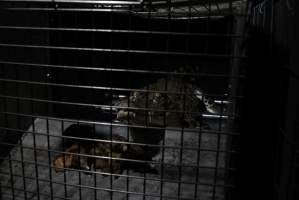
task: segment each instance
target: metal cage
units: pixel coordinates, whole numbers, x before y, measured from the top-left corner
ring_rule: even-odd
[[[0,188],[2,199],[159,199],[230,199],[237,198],[236,174],[238,170],[236,162],[239,158],[239,124],[244,74],[247,61],[245,46],[245,23],[247,19],[247,2],[243,0],[211,0],[205,1],[183,0],[40,0],[1,0],[0,5]]]

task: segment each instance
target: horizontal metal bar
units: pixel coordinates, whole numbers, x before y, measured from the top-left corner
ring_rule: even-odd
[[[220,150],[209,149],[199,148],[184,146],[159,145],[140,143],[124,141],[119,141],[106,139],[95,139],[79,137],[66,136],[62,135],[56,135],[34,131],[25,131],[21,129],[15,129],[11,128],[3,127],[0,126],[0,130],[19,132],[21,132],[18,134],[29,133],[27,134],[38,135],[47,136],[56,138],[67,139],[75,139],[81,141],[100,142],[104,143],[123,144],[133,145],[147,147],[153,147],[167,149],[173,149],[188,150],[205,152],[206,151],[226,153],[238,153],[235,151]],[[112,134],[116,134],[118,133],[114,133],[112,130]],[[18,133],[13,133],[16,134]]]
[[[0,112],[2,114],[18,116],[22,117],[39,118],[47,120],[52,120],[68,122],[78,123],[94,125],[107,125],[116,127],[137,128],[144,128],[154,130],[177,131],[181,133],[182,129],[183,128],[169,127],[160,127],[148,126],[136,125],[120,123],[110,122],[111,123],[103,122],[99,122],[86,120],[78,119],[63,118],[38,115],[20,113],[10,112]],[[199,128],[184,128],[184,133],[191,132],[199,132],[207,134],[219,134],[231,136],[240,136],[240,132],[221,131],[211,130],[207,130]]]
[[[68,8],[60,7],[56,3],[56,7],[51,6],[51,7],[46,8],[42,7],[19,7],[15,6],[12,8],[0,8],[0,10],[17,11],[21,11],[44,12],[55,12],[59,11],[66,12],[111,12],[118,13],[131,14],[143,17],[148,17],[149,12],[145,12],[141,10],[136,9],[136,10],[120,8],[109,9],[105,8],[100,8],[99,9],[97,5],[94,5],[94,8]],[[220,11],[222,12],[217,11],[211,12],[212,11],[202,13],[198,12],[194,13],[193,12],[191,17],[188,12],[175,10],[173,11],[172,11],[170,16],[168,15],[168,11],[162,12],[164,13],[156,12],[151,11],[151,18],[157,18],[177,20],[186,19],[191,19],[207,18],[211,19],[216,18],[222,18],[225,16],[231,16],[238,17],[247,18],[249,15],[245,13],[241,13],[233,11]],[[152,6],[153,9],[155,7],[153,6]]]
[[[78,184],[79,185],[73,184],[65,184],[69,186],[82,188],[89,189],[105,191],[109,192],[113,192],[129,194],[144,196],[152,197],[156,197],[170,199],[177,199],[179,198],[178,197],[162,195],[162,196],[154,194],[150,194],[138,192],[132,192],[123,190],[119,190],[110,188],[111,189],[97,187],[91,186],[82,185]],[[42,194],[42,196],[46,196],[51,197],[53,196],[44,193],[28,191],[23,189],[15,188],[14,189],[18,191],[26,192],[38,195],[38,194]],[[181,197],[178,199],[182,200],[198,200],[200,199],[188,198],[183,198]],[[11,186],[3,186],[1,187],[7,188],[11,188]],[[61,197],[58,199],[66,199]]]
[[[17,191],[24,192],[28,193],[42,196],[47,197],[52,197],[56,199],[56,198],[58,199],[71,200],[73,199],[62,197],[52,195],[54,196],[52,196],[48,194],[42,192],[38,192],[26,190],[25,189],[17,188],[13,187],[13,189]],[[24,196],[14,194],[14,198],[13,199],[12,194],[6,193],[4,192],[1,194],[0,195],[7,196],[12,197],[10,198],[14,200],[20,198],[23,200],[24,200]],[[2,188],[12,189],[12,187],[10,186],[1,185]]]
[[[44,103],[58,104],[75,106],[90,107],[111,110],[110,114],[112,115],[116,115],[117,113],[117,109],[123,109],[131,111],[129,112],[138,111],[147,111],[167,113],[175,113],[199,115],[203,117],[205,119],[214,119],[225,120],[229,118],[230,117],[236,117],[236,115],[224,115],[212,114],[208,114],[201,112],[195,112],[180,110],[174,110],[158,109],[146,108],[142,108],[127,106],[114,106],[98,104],[77,103],[62,101],[53,100],[45,99],[31,98],[27,97],[13,96],[4,95],[0,94],[0,98],[12,99],[26,101],[30,101]]]
[[[219,58],[240,59],[244,59],[247,57],[245,56],[237,56],[222,54],[216,54],[200,53],[180,52],[160,51],[139,50],[123,49],[117,49],[97,48],[77,47],[56,46],[42,45],[17,44],[7,43],[0,43],[0,47],[22,48],[24,48],[43,49],[62,50],[83,51],[101,52],[106,53],[123,53],[144,54],[164,55],[171,56],[183,56],[200,57],[215,58]]]
[[[0,26],[0,29],[22,30],[26,30],[47,31],[65,31],[82,32],[86,32],[107,33],[117,33],[134,34],[155,35],[179,36],[184,36],[182,37],[191,36],[197,37],[195,36],[210,37],[218,37],[239,38],[244,38],[244,36],[242,35],[225,34],[209,33],[201,33],[181,32],[177,32],[161,31],[157,31],[147,30],[149,31],[141,30],[130,30],[110,29],[89,28],[71,28],[63,27],[65,28],[53,27],[41,27],[21,26]]]
[[[149,164],[161,165],[162,164],[165,166],[194,168],[199,168],[197,165],[177,164],[168,163],[156,161],[140,160],[133,159],[121,158],[106,156],[95,155],[79,153],[72,153],[64,151],[51,149],[46,149],[34,147],[26,146],[20,144],[16,144],[5,142],[1,142],[0,140],[0,145],[4,145],[14,147],[21,147],[24,149],[29,149],[33,150],[49,152],[58,154],[75,155],[82,157],[98,159],[111,160],[121,161],[138,163]],[[234,151],[216,150],[204,149],[200,149],[201,152],[208,152],[217,153],[217,152],[225,154],[238,154],[241,152]]]
[[[101,67],[80,66],[60,65],[56,65],[37,63],[17,62],[0,60],[0,64],[6,65],[16,65],[20,67],[36,67],[51,68],[66,69],[90,71],[99,71],[112,72],[133,73],[149,74],[156,75],[162,75],[183,77],[187,76],[196,77],[207,77],[224,78],[241,79],[245,77],[244,75],[240,75],[235,77],[229,75],[223,74],[215,74],[205,73],[197,72],[199,73],[178,72],[165,71],[151,70],[129,69],[122,68],[118,67],[105,67],[107,68]],[[141,68],[145,68],[143,67],[138,67]]]
[[[192,93],[185,93],[181,92],[181,93],[168,91],[150,90],[142,89],[126,88],[122,88],[108,87],[102,86],[84,85],[66,84],[56,83],[46,82],[32,81],[20,80],[14,79],[0,78],[0,81],[7,82],[17,83],[24,84],[41,85],[45,86],[62,87],[76,88],[83,89],[88,89],[105,90],[109,92],[117,91],[126,92],[132,92],[151,93],[160,93],[164,94],[181,95],[189,95]]]
[[[236,186],[229,184],[216,184],[205,182],[197,182],[185,181],[181,181],[173,179],[168,179],[162,178],[164,179],[148,177],[132,175],[123,174],[103,173],[105,172],[95,171],[90,171],[81,169],[65,168],[67,171],[71,171],[83,173],[87,173],[95,175],[105,175],[115,177],[120,177],[132,179],[140,179],[144,180],[155,181],[171,183],[193,184],[203,185],[205,186],[209,186],[226,187],[233,188]],[[41,163],[37,162],[29,161],[24,161],[13,159],[6,158],[4,157],[0,157],[0,159],[6,160],[10,160],[14,162],[17,162],[27,164],[44,167],[51,168],[55,168],[46,164]],[[208,167],[201,167],[201,169],[207,169],[216,170],[216,168]],[[223,170],[223,168],[219,168],[218,166],[217,170]],[[1,170],[0,172],[1,174]]]
[[[119,8],[115,9],[111,8],[98,8],[98,6],[94,4],[94,8],[65,8],[59,7],[56,3],[56,7],[50,6],[52,7],[47,8],[41,7],[18,7],[16,6],[12,7],[8,7],[0,8],[0,10],[11,11],[18,11],[42,12],[58,12],[56,11],[63,12],[103,12],[105,13],[110,12],[117,13],[132,14],[136,14],[136,12],[123,8]]]
[[[58,154],[75,155],[82,157],[83,157],[98,159],[113,160],[129,162],[134,162],[148,164],[158,164],[156,165],[162,164],[161,162],[151,161],[142,160],[130,159],[113,157],[103,156],[86,154],[78,153],[73,153],[57,150],[50,149],[46,149],[35,147],[25,146],[20,144],[16,144],[5,142],[1,142],[0,140],[0,145],[4,145],[14,147],[22,147],[23,149],[27,149],[40,151],[44,151]],[[175,164],[162,163],[165,165],[176,166]],[[193,166],[187,166],[190,167],[195,167]]]
[[[141,4],[143,0],[0,0],[3,2],[22,3],[48,3],[52,4],[59,3],[72,3],[89,4],[97,4],[120,5],[139,5]]]
[[[233,7],[236,3],[242,3],[242,0],[204,0],[200,1],[196,0],[173,0],[170,2],[169,2],[166,0],[144,0],[145,5],[146,4],[150,4],[150,3],[155,5],[156,4],[165,4],[169,6],[169,5],[173,5],[183,7],[195,6],[206,5],[210,3],[211,5],[222,4],[232,4]]]
[[[151,18],[159,18],[177,20],[185,19],[189,19],[208,18],[206,19],[222,18],[226,16],[243,17],[249,17],[248,13],[242,13],[226,8],[219,10],[215,4],[211,4],[213,9],[209,9],[205,4],[200,5],[204,9],[199,10],[195,10],[196,7],[190,6],[191,11],[186,9],[188,7],[175,7],[178,5],[171,4],[170,7],[173,8],[170,13],[168,9],[169,4],[165,4],[166,6],[158,4],[154,5],[153,3],[150,8],[158,8],[160,11],[144,11],[140,6],[128,5],[124,5],[120,6],[116,5],[111,5],[91,4],[87,5],[90,7],[81,7],[74,5],[71,8],[58,3],[52,4],[41,5],[35,6],[31,5],[31,7],[21,6],[13,5],[15,6],[9,6],[2,8],[3,10],[20,11],[28,11],[49,12],[53,11],[76,12],[110,12],[127,14],[131,14],[143,17],[148,17],[148,13],[151,12]],[[180,8],[186,8],[184,9]]]
[[[1,0],[4,2],[18,2],[33,3],[37,2],[38,3],[42,2],[47,3],[80,3],[85,4],[83,3],[91,4],[95,3],[100,4],[128,4],[135,4],[139,3],[139,4],[143,2],[144,4],[159,5],[172,6],[187,7],[199,5],[206,4],[207,2],[195,0],[175,0],[169,3],[168,2],[167,0],[158,0],[160,1],[152,0]],[[240,2],[240,0],[230,0],[217,2],[219,1],[215,0],[213,1],[209,1],[212,5],[219,4],[219,3],[223,4],[227,4],[231,3]]]
[[[100,86],[88,85],[71,84],[53,83],[49,82],[31,81],[12,79],[4,78],[0,78],[0,81],[7,82],[24,84],[37,85],[49,86],[58,87],[66,87],[73,88],[86,89],[90,89],[108,91],[109,93],[117,91],[122,92],[130,92],[151,93],[156,93],[174,95],[194,95],[194,93],[180,92],[175,92],[163,90],[155,90],[143,89],[129,88],[109,87]],[[239,99],[244,97],[242,96],[226,96],[222,94],[212,94],[204,93],[200,96],[207,97],[215,97],[222,98]]]
[[[214,103],[223,105],[231,103],[229,101],[225,101],[224,99],[224,101],[220,100],[215,100]]]
[[[159,196],[154,196],[151,194],[144,193],[140,193],[136,194],[138,192],[133,192],[122,190],[111,189],[91,186],[84,185],[80,184],[76,184],[64,183],[50,180],[38,178],[35,178],[24,176],[25,179],[37,180],[43,182],[48,182],[60,185],[70,186],[73,187],[77,187],[81,189],[83,188],[88,189],[90,189],[102,191],[109,191],[122,193],[138,195],[154,197],[161,197]],[[162,197],[165,198],[176,199],[176,197],[164,196]],[[12,176],[17,177],[21,177],[18,175],[13,174]],[[25,191],[27,191],[23,189],[21,189],[19,190]],[[9,175],[7,174],[3,173],[5,174],[3,175]],[[3,174],[1,171],[0,174]],[[49,196],[51,195],[47,195],[45,196]],[[7,186],[8,187],[10,188],[11,187]],[[189,199],[187,200],[192,200],[190,199]],[[63,197],[62,199],[64,199]]]
[[[146,193],[136,192],[121,190],[114,189],[110,188],[111,189],[106,188],[90,186],[83,185],[77,184],[68,184],[70,183],[66,184],[69,186],[82,188],[89,189],[104,191],[110,192],[114,192],[128,194],[138,195],[143,196],[156,197],[160,197],[160,195],[154,194],[150,194]],[[13,189],[25,192],[24,191],[29,193],[40,194],[40,192],[32,192],[22,189],[15,188]],[[161,197],[165,198],[170,199],[177,199],[177,197],[165,196],[164,195]],[[186,200],[193,200],[195,199],[185,198],[181,198],[179,199]],[[1,186],[7,188],[11,188],[11,186]],[[45,196],[51,197],[51,195],[47,195]],[[56,181],[51,181],[54,182]]]

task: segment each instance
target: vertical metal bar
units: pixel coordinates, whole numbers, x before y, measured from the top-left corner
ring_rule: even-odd
[[[23,145],[22,136],[20,139],[20,146],[21,162],[22,178],[23,182],[24,196],[25,200],[27,199],[26,186],[25,175],[24,158]],[[19,129],[23,128],[21,126],[20,116],[17,116],[17,125],[18,129]],[[20,96],[19,88],[19,84],[17,82],[16,84],[16,96]],[[14,67],[14,68],[16,72],[16,80],[19,80],[19,72],[18,67]],[[20,113],[20,101],[21,100],[17,99],[17,113]],[[18,134],[20,134],[19,132]]]
[[[97,174],[95,173],[93,174],[94,178],[94,200],[97,200]],[[92,28],[95,29],[96,29],[96,25],[95,12],[93,12],[91,18],[92,16]],[[92,45],[91,43],[92,48],[95,48],[96,39],[95,34],[95,32],[92,32]],[[95,59],[95,55],[93,52],[92,57],[92,65],[93,67],[97,67],[97,65]],[[96,155],[96,146],[94,142],[92,144],[93,151],[93,155]],[[96,159],[93,159],[93,163],[94,169],[90,169],[96,171]],[[94,123],[93,125],[93,134],[95,137],[96,133],[96,127]],[[95,90],[93,90],[92,93],[93,99],[96,99]],[[93,120],[94,121],[96,122],[97,120],[96,115],[97,117],[97,113],[95,113],[95,116]],[[96,110],[95,112],[97,112]]]
[[[3,108],[0,108],[1,112],[2,112],[2,111],[6,113],[5,110],[6,105],[5,102],[5,98],[1,98],[1,103],[0,107],[2,104]],[[4,64],[2,64],[0,65],[1,73],[0,72],[1,79],[3,75],[4,77]],[[4,130],[0,133],[4,135],[1,136],[1,140],[4,139],[7,134],[7,132],[8,131]],[[1,89],[0,91],[2,91],[1,93],[2,95],[5,87],[4,85],[6,84],[4,82],[2,83],[1,81],[0,87],[1,85]],[[2,182],[0,179],[0,200],[2,200]],[[5,124],[5,119],[3,122],[3,126],[7,126]],[[3,145],[0,145],[1,149],[3,148]],[[4,119],[6,118],[5,115],[7,114],[4,114]]]
[[[149,94],[151,93],[147,92],[150,90],[147,77],[148,74],[144,74],[144,82],[146,85],[146,95],[145,108],[147,109],[145,112],[145,124],[144,124],[147,128],[149,125],[152,126],[148,123],[151,118],[151,111],[149,107]],[[146,173],[144,170],[143,175],[143,200],[145,200],[146,188]],[[151,29],[151,11],[150,11],[147,16],[147,30],[150,31]],[[146,38],[146,50],[150,50],[151,45],[150,44],[151,34],[148,34]],[[146,66],[147,68],[150,63],[150,55],[147,55],[146,64]]]
[[[219,154],[221,142],[222,123],[222,119],[221,117],[219,118],[218,129],[219,133],[217,135],[216,153],[215,160],[215,164],[214,175],[213,184],[212,199],[215,200],[216,198],[216,186],[218,178],[218,172],[219,158]],[[220,116],[223,114],[223,104],[221,107]]]
[[[163,138],[162,136],[162,150],[161,155],[161,165],[160,186],[160,199],[162,199],[163,193],[163,189],[164,181],[163,183],[164,173],[164,167],[165,149],[165,133]],[[164,133],[166,128],[167,120],[166,111],[164,111],[163,114],[163,123]],[[167,94],[163,94],[164,105],[164,110],[167,110]],[[168,88],[168,80],[166,77],[165,81],[165,85],[164,88],[166,92]]]
[[[112,157],[112,127],[113,129],[112,122],[112,108],[113,94],[112,89],[110,89],[109,92],[109,96],[110,114],[110,152],[109,159],[113,158]],[[112,173],[112,160],[110,160],[110,196],[110,200],[113,200],[113,190],[112,192],[113,186],[113,176],[111,175]],[[112,4],[112,9],[110,13],[110,28],[112,31],[113,27],[114,7]],[[109,53],[109,58],[108,69],[110,69],[112,68],[112,64],[113,55],[112,57],[113,52]],[[110,88],[112,88],[112,73],[113,72],[109,71],[109,84]],[[109,46],[111,50],[112,48],[112,34],[110,34],[109,42]]]
[[[49,108],[50,106],[48,102],[46,104],[46,125],[47,141],[47,145],[48,153],[47,151],[48,157],[49,172],[50,184],[50,195],[51,200],[53,200],[53,189],[52,176],[51,159],[51,154],[49,150],[51,149],[50,144],[50,137],[49,124],[49,120],[48,118],[50,114]],[[50,72],[48,68],[45,68],[44,70],[45,82],[48,83],[50,78]],[[46,95],[46,99],[49,100],[50,98],[50,89],[48,85],[46,85],[45,89]]]
[[[47,117],[46,121],[46,125],[47,139],[48,156],[49,171],[50,185],[50,194],[51,194],[50,198],[53,199],[53,190],[52,175],[51,160],[51,155],[49,150],[51,149],[50,144],[50,138],[49,134],[50,136],[49,129],[49,120]],[[48,107],[47,105],[47,110],[46,112],[48,113]],[[48,116],[48,114],[46,115]]]
[[[200,123],[199,130],[197,133],[198,137],[197,143],[199,144],[197,145],[198,151],[197,149],[196,166],[195,181],[194,188],[194,199],[197,199],[198,195],[197,189],[198,191],[199,175],[200,155],[201,151],[200,149],[201,145],[202,129],[203,122],[203,118],[201,116],[199,119],[199,125]],[[190,27],[191,29],[192,11],[192,6],[190,5],[188,9],[188,17],[187,32],[190,33],[191,33]],[[186,50],[187,52],[190,51],[190,38],[187,38],[186,41]],[[188,2],[192,2],[189,0],[188,0]],[[186,64],[189,66],[189,63]],[[194,69],[195,73],[196,73],[196,68],[195,71]]]
[[[164,172],[165,148],[165,134],[162,138],[161,162],[161,166],[160,168],[161,172],[160,177],[160,199],[162,199],[164,188],[163,190],[164,184],[164,180],[163,182],[164,176]],[[171,0],[167,0],[167,32],[170,32],[170,28],[171,12]],[[165,131],[165,130],[167,122],[167,116],[165,110],[163,114],[163,123],[164,133]],[[164,110],[168,107],[167,102],[167,94],[163,94],[164,105]],[[166,51],[169,51],[169,37],[167,37],[166,42]],[[165,84],[165,91],[169,90],[168,89],[168,80],[166,77]],[[169,64],[169,59],[167,56],[166,63],[168,67]]]
[[[179,180],[178,187],[178,198],[180,198],[181,193],[181,189],[182,167],[183,162],[182,161],[183,157],[184,143],[184,132],[185,126],[183,121],[181,123],[182,128],[181,131],[180,139],[180,143],[181,149],[180,147],[179,164],[179,169],[178,182]],[[185,111],[186,105],[186,88],[184,84],[183,89],[183,91],[179,91],[183,93],[183,106],[182,119],[184,120],[185,119],[185,115],[186,109]]]
[[[182,161],[184,146],[184,131],[185,125],[184,121],[183,121],[182,126],[180,142],[181,146],[180,151],[180,158],[179,177],[178,194],[178,198],[180,198],[181,189],[182,167]],[[183,98],[183,109],[182,118],[183,120],[185,119],[186,105],[186,93],[187,93],[186,89],[186,85],[184,85],[188,82],[185,83],[184,81],[183,91],[182,92],[184,93]],[[189,5],[188,9],[187,28],[186,32],[189,33],[190,33],[191,19],[192,14],[191,11],[191,6],[193,5]],[[187,37],[185,40],[185,52],[188,53],[190,52],[190,39]],[[190,78],[186,76],[183,76],[183,80],[184,79],[188,80]],[[189,66],[188,60],[187,59],[186,64],[188,68]],[[197,190],[197,185],[195,188],[195,191]],[[198,167],[197,169],[197,176],[198,174]],[[195,196],[197,195],[196,192],[195,193],[194,191]],[[193,69],[190,71],[193,72]],[[190,0],[187,1],[190,2]],[[185,73],[185,71],[182,72]],[[199,136],[200,138],[200,135]]]
[[[129,194],[130,182],[130,178],[128,177],[126,177],[126,199],[129,200]],[[132,29],[132,12],[130,12],[129,15],[129,23],[128,30],[131,31]],[[132,44],[131,37],[131,36],[128,36],[128,49],[130,52]],[[127,127],[127,138],[126,136],[127,141],[131,142],[130,139],[130,129],[128,125]],[[131,68],[132,66],[131,56],[129,53],[128,58],[128,68]],[[131,93],[130,92],[127,98],[128,106],[129,107],[131,107],[130,97]],[[130,122],[130,111],[128,111],[127,119],[127,123],[129,126]],[[125,170],[127,171],[126,175],[129,176],[129,170]],[[130,10],[132,9],[130,5]],[[129,79],[128,81],[130,81]],[[130,84],[129,82],[128,84]]]
[[[146,113],[145,116],[145,124],[144,124],[147,128],[150,125],[149,122],[151,113],[150,109],[149,108],[149,86],[145,75],[144,80],[145,84],[146,82],[146,97],[145,108],[148,109],[145,113]],[[143,175],[143,199],[145,199],[146,187],[146,173],[144,170]],[[148,39],[147,44],[148,48],[149,46],[149,38],[146,39]],[[149,62],[150,61],[146,62],[149,63]]]
[[[126,185],[126,199],[129,200],[129,187],[130,181],[128,180],[130,180],[128,176],[129,176],[130,172],[129,174],[129,170],[127,170]],[[129,137],[130,135],[130,130],[129,126],[127,126],[127,141],[130,141],[131,142],[129,138],[131,137]],[[130,99],[130,95],[128,95],[127,99],[128,103],[128,107],[132,106],[129,104],[131,104]],[[128,112],[127,121],[128,125],[130,123],[130,112]],[[130,65],[130,57],[129,59],[129,67]]]
[[[14,181],[12,167],[12,160],[10,152],[9,152],[8,156],[9,162],[9,168],[10,178],[10,182],[12,193],[13,200],[15,199],[15,194]]]
[[[110,161],[109,164],[110,162],[110,174],[111,172],[110,177],[110,199],[112,200],[113,198],[113,190],[112,192],[113,186],[113,179],[112,172],[113,174],[112,169],[112,152],[113,148],[112,150],[113,145],[112,138],[113,134],[112,129],[113,128],[112,121],[112,116],[113,116],[112,114],[113,110],[112,112],[113,95],[112,90],[110,90],[109,97],[110,97],[109,101],[110,109],[110,144],[109,142],[110,146],[110,153],[109,157]],[[111,74],[109,74],[110,86],[112,86],[111,78]]]
[[[146,186],[146,172],[144,169],[143,176],[143,200],[145,200]],[[150,110],[148,110],[147,112],[146,110],[145,121],[146,123],[145,124],[146,128],[149,124],[148,123],[151,112]],[[149,92],[147,92],[146,93],[146,100],[145,104],[146,102],[145,108],[148,109],[149,109],[149,105],[148,100],[149,102]],[[147,91],[149,90],[149,86],[147,83],[146,88]]]
[[[199,177],[199,173],[200,167],[199,169],[200,164],[201,144],[202,135],[203,121],[203,117],[200,117],[199,120],[199,125],[200,123],[199,129],[197,133],[198,137],[197,144],[198,142],[197,148],[198,148],[197,152],[196,165],[195,182],[194,187],[194,199],[197,199],[198,197],[198,191]],[[190,5],[189,10],[188,27],[188,33],[192,33],[190,31],[191,24],[191,20],[192,16],[191,6]],[[188,43],[188,48],[190,44],[190,42],[189,38],[187,41]]]
[[[38,200],[40,200],[40,193],[39,182],[39,178],[37,162],[37,158],[36,143],[36,139],[35,124],[35,120],[33,116],[34,116],[34,101],[31,100],[30,102],[31,108],[31,116],[32,114],[31,120],[32,128],[33,142],[34,158],[34,162],[36,179],[36,184],[37,196]],[[30,86],[30,98],[33,98],[34,96],[34,89],[32,83]],[[31,67],[30,69],[30,79],[32,82],[33,78],[33,71]]]
[[[79,199],[82,200],[82,189],[81,185],[82,187],[81,171],[79,169],[78,171],[79,187]],[[81,156],[79,155],[78,156],[79,167],[81,168],[82,164],[81,166]],[[80,154],[81,154],[81,145],[78,145],[78,154]],[[81,123],[77,122],[77,126],[78,125]]]
[[[98,199],[97,198],[97,174],[95,173],[93,173],[94,179],[94,200]],[[93,152],[89,152],[92,153],[94,155],[96,155],[96,144],[97,143],[93,142],[92,143]],[[93,124],[92,129],[92,133],[95,139],[96,131],[96,126],[97,125]],[[94,168],[92,169],[91,167],[90,170],[92,170],[96,171],[96,159],[93,159],[93,164]],[[98,119],[94,119],[95,123],[97,120]]]
[[[197,153],[196,164],[197,168],[196,166],[195,184],[194,187],[195,185],[194,199],[197,199],[198,195],[197,189],[198,191],[199,177],[199,173],[200,167],[199,169],[200,163],[201,145],[202,130],[203,124],[203,119],[204,118],[200,117],[200,125],[198,133],[198,144],[197,149],[198,147]]]
[[[82,182],[82,175],[80,170],[78,170],[79,188],[79,199],[82,200],[82,186],[81,188]],[[74,26],[77,30],[79,28],[78,25],[78,17],[81,17],[79,12],[74,11]],[[74,43],[76,47],[79,47],[80,43],[79,42],[78,32],[76,31],[73,33],[75,34],[74,39],[75,39]],[[81,84],[80,82],[81,78],[79,73],[77,73],[76,76],[76,82],[79,86]],[[79,59],[77,55],[74,60],[74,65],[77,66],[79,62]],[[82,156],[78,155],[78,158],[80,169],[82,165],[81,161],[81,157]],[[80,107],[78,106],[76,106],[76,109],[78,114],[82,112],[80,112]],[[81,153],[81,145],[78,145],[78,153],[82,154]],[[77,122],[78,126],[80,124],[79,121]],[[75,116],[78,118],[79,118],[80,115]]]
[[[10,178],[10,182],[11,188],[12,198],[15,199],[14,181],[13,176],[12,165],[11,160],[11,156],[9,151],[8,157]],[[3,103],[4,119],[4,126],[7,127],[8,127],[8,115],[6,114],[7,112],[7,104],[8,106],[7,99],[5,98],[3,98]],[[8,93],[6,91],[6,86],[4,82],[2,85],[3,92],[4,94]],[[9,132],[7,130],[3,130],[5,131],[5,136],[8,136],[9,138]],[[3,74],[5,73],[3,67],[1,71],[2,73]]]
[[[14,184],[14,178],[13,174],[11,156],[10,151],[8,155],[9,159],[9,165],[10,181],[12,192],[12,196],[14,200],[16,198]],[[8,117],[9,116],[5,115],[5,127],[9,127],[9,122]],[[6,113],[7,109],[11,109],[6,106],[8,106],[7,99],[4,100],[6,100],[5,103],[4,110]],[[12,55],[16,52],[12,50],[9,51],[8,49],[9,55],[10,56]],[[12,134],[12,132],[8,131],[8,136],[10,141],[10,137],[15,137],[9,134]],[[7,93],[6,88],[5,89],[5,93]],[[13,134],[15,134],[14,132]],[[12,51],[14,52],[11,52]],[[9,94],[9,91],[8,92]]]
[[[55,26],[53,27],[61,27],[62,17],[61,19],[61,14],[56,11],[57,12],[51,13],[48,14],[48,16],[51,16],[50,20],[55,23],[50,24]],[[65,161],[65,156],[63,156],[63,174],[64,192],[64,198],[68,198],[67,183],[67,176],[66,174],[67,170],[65,169],[65,165],[66,159]],[[59,44],[61,44],[63,40],[62,39],[62,33],[60,32],[54,32],[53,34],[57,40]],[[65,128],[64,124],[64,120],[61,120],[61,135],[63,135]],[[62,137],[62,147],[64,152],[66,148],[65,144],[66,142],[64,137]],[[61,63],[61,59],[60,54],[55,56],[56,58],[58,63]],[[55,5],[53,1],[53,5],[55,8]]]
[[[67,179],[65,165],[65,156],[63,156],[63,169],[64,167],[63,173],[64,189],[64,195],[66,199],[68,195],[66,194],[68,193],[67,190]],[[61,135],[63,135],[64,129],[64,122],[65,121],[61,120]],[[62,137],[62,143],[63,151],[65,151],[65,139],[66,138]]]
[[[50,187],[50,199],[52,200],[54,199],[53,194],[53,184],[52,179],[53,179],[52,175],[51,160],[51,155],[50,148],[51,150],[50,143],[51,143],[50,138],[49,124],[49,120],[48,118],[50,114],[50,105],[47,101],[45,110],[46,118],[46,125],[47,143],[47,150],[48,162],[49,168],[48,166],[49,173],[49,177],[50,183],[49,181]],[[50,70],[50,69],[46,67],[43,71],[44,79],[46,84],[50,82],[51,75]],[[48,101],[50,98],[50,86],[46,85],[45,86],[45,97]]]

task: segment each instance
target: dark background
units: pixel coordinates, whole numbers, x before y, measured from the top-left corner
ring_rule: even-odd
[[[242,136],[242,199],[298,199],[298,183],[296,161],[298,141],[298,115],[299,111],[298,106],[299,102],[298,95],[299,90],[298,67],[299,63],[298,54],[298,20],[298,3],[294,2],[294,8],[291,10],[287,7],[285,1],[253,1],[253,6],[257,6],[261,3],[265,2],[266,8],[265,13],[258,16],[260,18],[267,17],[266,26],[259,25],[251,26],[248,52],[249,58],[249,66],[247,72],[247,76],[244,107],[243,111]]]

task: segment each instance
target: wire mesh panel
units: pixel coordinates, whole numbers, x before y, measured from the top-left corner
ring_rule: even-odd
[[[0,2],[0,104],[0,146],[1,150],[0,183],[1,195],[3,199],[184,199],[231,199],[236,192],[236,161],[239,156],[239,136],[238,127],[239,111],[242,100],[242,82],[246,57],[243,46],[246,9],[246,1],[204,1],[180,0],[154,1],[38,0],[5,0]]]

